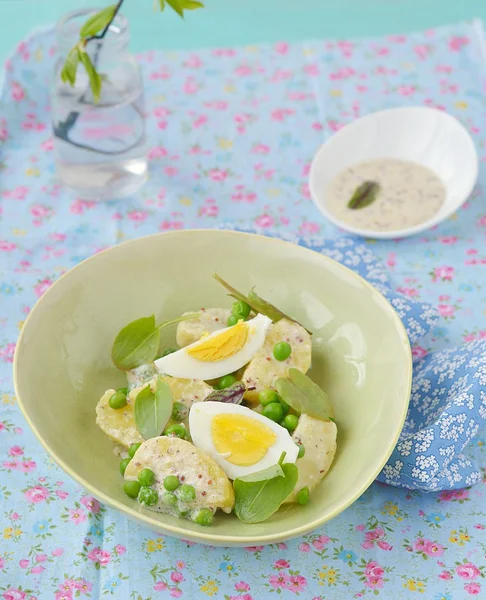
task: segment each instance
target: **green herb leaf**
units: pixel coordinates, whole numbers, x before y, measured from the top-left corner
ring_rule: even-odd
[[[164,10],[166,2],[177,14],[179,14],[183,19],[184,15],[184,10],[193,10],[204,7],[203,3],[193,0],[159,0],[160,9]]]
[[[347,206],[351,209],[360,209],[368,206],[375,201],[380,190],[380,186],[378,183],[371,181],[365,181],[356,189],[353,195],[349,201]]]
[[[112,20],[116,10],[116,5],[111,5],[101,10],[89,18],[82,27],[80,31],[80,37],[85,38],[95,35],[106,28],[106,27],[110,22]]]
[[[329,420],[330,417],[334,418],[334,409],[329,401],[328,396],[324,391],[307,376],[297,369],[291,368],[289,371],[289,379],[279,378],[275,380],[274,386],[281,398],[298,413],[307,415],[322,420]]]
[[[151,389],[150,384],[141,390],[136,397],[134,405],[134,417],[136,426],[142,437],[146,440],[160,435],[164,429],[172,415],[173,402],[173,398],[171,390],[168,384],[160,377],[157,378],[155,394]]]
[[[224,389],[214,391],[205,398],[205,401],[216,401],[228,403],[239,404],[242,402],[244,394],[246,390],[245,386],[242,382],[238,381]]]
[[[247,303],[252,308],[254,312],[262,314],[270,318],[273,322],[277,322],[283,318],[285,318],[291,321],[296,322],[295,320],[267,301],[262,298],[254,292],[254,289],[250,290],[248,296],[246,296],[234,288],[217,274],[213,274],[213,277],[230,293],[228,294],[236,299]],[[312,333],[306,329],[310,335]]]
[[[264,481],[277,477],[284,477],[284,472],[279,464],[275,464],[263,470],[238,478],[240,482],[250,483]]]
[[[99,102],[100,98],[102,83],[102,79],[100,75],[96,70],[87,52],[83,50],[84,51],[80,51],[80,59],[89,77],[90,85],[93,95],[94,102],[97,103]]]
[[[61,71],[61,78],[64,83],[68,83],[72,86],[74,86],[76,79],[77,68],[80,60],[80,50],[78,45],[75,45],[69,52],[63,67]]]
[[[238,477],[234,482],[235,502],[235,512],[237,517],[242,521],[248,523],[256,523],[263,522],[276,512],[282,503],[292,491],[297,483],[298,475],[298,468],[294,464],[286,463],[280,466],[283,475],[278,474],[268,479],[247,482]],[[257,477],[257,472],[252,476]]]
[[[153,361],[159,348],[160,338],[160,333],[155,323],[155,315],[135,320],[123,328],[118,334],[113,344],[112,351],[112,361],[119,369],[127,371]]]

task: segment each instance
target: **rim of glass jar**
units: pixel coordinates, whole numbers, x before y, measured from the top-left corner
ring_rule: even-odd
[[[58,20],[56,26],[56,34],[60,50],[67,53],[76,43],[79,39],[78,31],[74,30],[70,31],[66,31],[66,26],[76,19],[84,19],[80,23],[80,29],[89,16],[99,12],[100,8],[92,7],[75,10],[67,13]],[[126,47],[129,42],[129,20],[123,15],[118,13],[110,27],[109,31],[103,39],[99,40],[103,45],[111,50],[120,50]]]

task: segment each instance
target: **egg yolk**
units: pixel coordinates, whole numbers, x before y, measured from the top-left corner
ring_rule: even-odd
[[[248,327],[246,323],[241,322],[224,331],[220,334],[207,339],[196,345],[187,349],[187,354],[197,360],[207,362],[214,362],[222,360],[232,356],[242,349],[246,342],[248,335]]]
[[[212,439],[217,452],[224,456],[227,461],[234,465],[245,466],[254,465],[264,457],[268,450],[277,440],[276,434],[266,425],[248,416],[231,414],[219,414],[213,417],[211,429]]]

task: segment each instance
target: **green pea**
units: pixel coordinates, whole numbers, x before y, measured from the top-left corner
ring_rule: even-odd
[[[171,505],[176,505],[178,500],[176,495],[172,492],[167,491],[163,494],[162,498],[165,503]]]
[[[305,486],[299,490],[296,497],[298,504],[303,505],[307,504],[309,502],[310,496],[309,490],[308,486]]]
[[[296,428],[298,424],[299,418],[295,415],[289,414],[283,419],[282,426],[285,427],[289,432],[293,432]]]
[[[186,418],[188,414],[188,410],[187,408],[183,403],[179,402],[174,402],[173,406],[172,415],[172,419],[178,421],[180,421]]]
[[[173,475],[169,475],[164,478],[164,480],[163,485],[166,490],[171,492],[175,490],[179,487],[179,480],[177,476]]]
[[[166,348],[168,349],[164,350],[161,356],[162,357],[168,356],[168,355],[173,353],[177,351],[177,349],[171,348]]]
[[[203,508],[198,511],[192,515],[192,519],[196,524],[204,526],[211,526],[213,519],[213,514],[211,510],[207,508]]]
[[[297,445],[299,446],[298,458],[303,458],[305,454],[305,446],[302,444]]]
[[[155,475],[153,471],[152,470],[148,468],[144,468],[139,472],[138,476],[138,480],[142,486],[152,486],[155,481]]]
[[[260,391],[258,395],[259,402],[264,406],[274,402],[278,402],[279,398],[277,393],[275,390],[271,389],[265,389],[261,391]]]
[[[273,351],[273,355],[276,360],[281,361],[285,361],[290,357],[292,350],[291,345],[287,342],[280,342],[274,345]]]
[[[246,302],[242,301],[238,301],[233,304],[232,311],[233,315],[241,315],[242,319],[247,319],[251,311],[251,307]]]
[[[290,408],[288,404],[281,399],[279,399],[279,401],[283,409],[283,412],[284,416],[288,414]]]
[[[131,459],[129,458],[125,458],[120,462],[120,466],[119,467],[121,475],[124,476],[126,469]]]
[[[196,496],[194,487],[190,485],[186,484],[183,484],[179,489],[179,497],[182,502],[188,503],[194,501]]]
[[[126,481],[124,484],[124,490],[125,494],[131,498],[137,498],[139,492],[141,487],[140,483],[137,481]]]
[[[185,427],[181,424],[175,424],[170,426],[165,430],[164,435],[170,436],[174,436],[180,438],[184,438],[186,431]]]
[[[121,392],[117,391],[110,397],[109,402],[109,406],[113,409],[119,409],[124,407],[127,403],[127,398],[125,394]]]
[[[228,318],[227,325],[229,327],[233,326],[237,324],[239,320],[239,316],[233,315],[233,314]]]
[[[126,397],[128,394],[128,388],[126,387],[121,387],[123,388],[119,388],[115,391],[124,394]]]
[[[219,381],[218,384],[218,388],[220,389],[224,389],[231,386],[232,385],[236,382],[236,377],[230,374],[230,375],[223,376]]]
[[[140,443],[135,443],[131,445],[128,450],[128,454],[130,458],[134,458],[133,457],[138,449],[142,444]]]
[[[264,416],[278,423],[282,420],[283,414],[283,409],[280,403],[276,402],[272,402],[264,407],[262,413]]]
[[[158,500],[158,494],[156,490],[151,487],[147,486],[142,486],[138,494],[138,500],[140,504],[148,506],[152,506],[156,504]]]

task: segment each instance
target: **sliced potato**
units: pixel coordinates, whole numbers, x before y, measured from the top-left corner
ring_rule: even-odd
[[[299,423],[292,436],[295,442],[304,446],[305,450],[304,456],[296,461],[299,472],[297,483],[293,491],[285,501],[286,503],[295,502],[298,491],[306,485],[311,493],[328,471],[334,458],[336,449],[337,428],[334,422],[330,421],[324,421],[302,414],[299,419]]]
[[[192,513],[202,508],[208,508],[214,512],[219,508],[229,514],[234,506],[234,495],[233,488],[227,476],[218,464],[210,457],[190,443],[175,437],[156,437],[146,441],[141,445],[128,465],[125,472],[125,480],[136,480],[140,471],[144,468],[150,468],[155,475],[154,487],[157,491],[159,496],[157,504],[151,508],[159,512],[167,512],[175,515],[190,518]],[[173,506],[164,499],[165,489],[163,485],[164,479],[169,475],[174,475],[178,477],[180,482],[194,487],[195,493],[195,499],[191,502],[183,502],[179,496],[180,487],[174,492],[177,497],[177,503]]]
[[[127,377],[129,391],[146,383],[150,380],[156,375],[157,371],[155,367],[154,363],[148,363],[134,369],[126,373]]]
[[[127,399],[127,403],[125,407],[118,409],[114,409],[109,406],[109,399],[115,393],[115,389],[109,389],[102,396],[96,407],[96,422],[103,432],[114,441],[125,448],[129,448],[131,444],[143,441],[143,439],[136,427],[133,412],[133,400],[129,395]]]
[[[311,365],[311,336],[301,325],[286,319],[282,319],[276,323],[270,326],[263,346],[252,359],[244,372],[242,380],[248,389],[244,398],[254,405],[258,402],[258,391],[271,387],[276,377],[288,377],[288,370],[293,367],[304,373],[308,371]],[[292,346],[292,353],[286,361],[277,361],[273,355],[273,348],[278,342],[287,341]]]
[[[176,341],[181,348],[196,342],[205,334],[212,333],[220,329],[227,327],[227,322],[230,315],[231,311],[227,309],[217,308],[210,308],[206,309],[201,309],[200,313],[193,319],[180,322],[177,327]],[[192,313],[186,312],[183,316]]]

